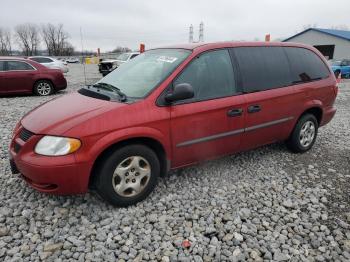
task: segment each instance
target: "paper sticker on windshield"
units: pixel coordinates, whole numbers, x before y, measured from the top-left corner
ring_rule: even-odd
[[[178,59],[175,57],[163,56],[159,56],[157,60],[157,61],[162,62],[172,63],[176,61]]]

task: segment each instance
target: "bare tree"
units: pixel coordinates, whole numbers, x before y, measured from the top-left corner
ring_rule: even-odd
[[[36,25],[27,23],[29,24],[21,24],[16,26],[15,29],[15,34],[18,44],[20,45],[24,55],[29,56],[38,54],[37,53],[37,51],[40,43],[39,32],[38,28]]]
[[[63,56],[71,56],[73,55],[75,51],[73,45],[68,42],[64,42],[64,45],[62,49],[61,54]]]
[[[10,31],[6,29],[0,28],[0,55],[11,55],[12,53],[11,33]]]
[[[63,27],[63,23],[56,26],[52,24],[48,23],[48,24],[42,26],[41,30],[41,34],[47,49],[49,55],[56,55],[54,56],[64,55],[63,53],[67,52],[67,47],[72,48],[71,44],[67,42],[67,40],[69,36],[67,32],[66,33]]]

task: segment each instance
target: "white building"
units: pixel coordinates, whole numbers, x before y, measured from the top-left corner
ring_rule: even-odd
[[[311,45],[318,49],[326,58],[331,59],[338,59],[336,60],[345,59],[350,59],[350,31],[329,29],[310,28],[295,35],[283,40],[283,42],[294,42],[306,44]]]

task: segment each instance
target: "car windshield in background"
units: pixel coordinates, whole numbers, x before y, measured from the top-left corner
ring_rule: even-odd
[[[332,61],[331,64],[333,66],[340,66],[341,65],[341,61]]]
[[[136,98],[142,98],[153,89],[174,71],[178,66],[182,62],[188,57],[191,52],[189,50],[179,49],[156,49],[145,52],[126,63],[120,66],[98,82],[103,82],[118,87],[126,96]]]
[[[119,55],[117,59],[122,61],[126,61],[128,58],[130,54],[126,53],[122,53],[124,54]]]

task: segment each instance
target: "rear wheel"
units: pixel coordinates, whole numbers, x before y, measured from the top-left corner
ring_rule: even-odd
[[[36,82],[34,86],[34,93],[37,95],[42,96],[46,96],[50,95],[54,92],[54,88],[51,82],[50,82],[46,80],[40,80]]]
[[[156,153],[145,145],[132,145],[126,146],[117,150],[105,158],[97,171],[97,177],[95,183],[98,193],[107,201],[116,206],[126,206],[134,204],[146,198],[152,191],[156,185],[160,172],[160,165]]]
[[[317,135],[318,128],[318,124],[317,120],[313,114],[304,114],[298,121],[290,137],[287,141],[287,145],[290,150],[297,153],[302,153],[308,151],[313,145],[316,139]]]

